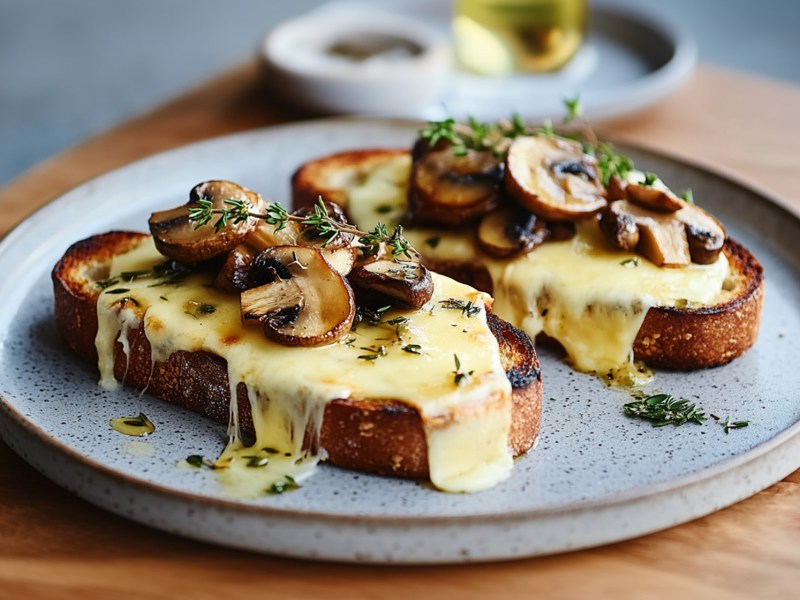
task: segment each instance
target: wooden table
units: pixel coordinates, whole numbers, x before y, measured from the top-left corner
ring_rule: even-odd
[[[278,598],[422,597],[467,599],[503,596],[529,598],[543,593],[547,598],[738,598],[797,597],[800,580],[800,470],[754,497],[708,517],[636,540],[558,556],[482,565],[435,567],[383,567],[322,564],[255,555],[182,539],[121,519],[67,493],[37,473],[0,442],[0,598],[107,598],[130,594],[142,598],[243,596],[254,592]],[[762,190],[800,215],[800,88],[702,66],[683,89],[644,112],[601,124],[604,134],[703,164]],[[119,126],[46,161],[0,190],[0,232],[4,233],[35,208],[93,176],[152,153],[211,136],[300,119],[303,115],[273,101],[260,82],[256,64],[245,64],[153,112]]]

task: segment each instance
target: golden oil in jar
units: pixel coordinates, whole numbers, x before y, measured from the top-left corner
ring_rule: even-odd
[[[462,69],[484,75],[505,75],[515,72],[551,72],[559,69],[569,62],[581,46],[585,34],[588,14],[587,0],[456,0],[454,4],[453,32],[456,57]]]

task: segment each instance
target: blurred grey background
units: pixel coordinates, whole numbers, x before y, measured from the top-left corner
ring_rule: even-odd
[[[274,24],[323,4],[324,0],[136,0],[0,0],[0,185],[53,154],[123,120],[146,111],[214,75],[253,56],[261,35]],[[639,0],[614,0],[613,5],[629,5],[668,19],[685,29],[697,42],[701,61],[800,84],[800,0],[670,0],[666,2]],[[611,3],[603,0],[591,0],[596,4]]]

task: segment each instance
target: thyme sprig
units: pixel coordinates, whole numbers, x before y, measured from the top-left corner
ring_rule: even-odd
[[[428,140],[429,145],[433,146],[444,139],[451,143],[455,155],[462,156],[471,151],[491,151],[498,156],[503,156],[514,139],[524,135],[541,135],[552,137],[558,133],[551,120],[547,119],[540,128],[530,128],[526,126],[519,115],[515,114],[509,119],[492,124],[484,123],[470,117],[464,124],[450,118],[440,121],[432,121],[418,133],[421,138]],[[583,109],[579,96],[564,99],[565,114],[559,129],[563,136],[582,143],[584,152],[595,157],[600,178],[604,185],[608,184],[613,175],[623,179],[634,167],[633,161],[628,157],[616,151],[611,144],[599,140],[583,114]]]
[[[213,201],[206,199],[198,199],[197,204],[189,209],[189,219],[196,228],[212,223],[217,234],[230,223],[246,222],[249,218],[260,219],[275,227],[276,232],[285,228],[289,222],[297,222],[313,231],[317,237],[324,239],[323,247],[329,245],[341,234],[358,236],[358,241],[369,255],[378,253],[382,244],[386,244],[394,257],[405,256],[409,259],[413,258],[413,249],[403,234],[403,228],[398,224],[390,234],[385,224],[379,222],[371,231],[364,231],[348,223],[343,223],[331,216],[320,195],[311,213],[303,216],[291,214],[280,203],[270,203],[263,213],[253,212],[247,201],[235,199],[227,199],[223,202],[230,208],[214,208]]]
[[[662,393],[648,396],[636,401],[625,404],[623,408],[626,415],[651,421],[653,427],[661,427],[671,424],[678,426],[690,422],[701,424],[705,419],[705,413],[696,405],[685,399],[677,399],[669,394]]]
[[[451,118],[440,121],[432,121],[419,132],[420,137],[427,140],[430,146],[435,146],[440,140],[446,140],[452,144],[454,154],[458,156],[465,156],[470,150],[479,151],[491,151],[500,157],[506,152],[511,141],[517,137],[534,133],[524,123],[518,114],[514,114],[511,118],[492,124],[481,122],[471,117],[464,123],[460,123]]]

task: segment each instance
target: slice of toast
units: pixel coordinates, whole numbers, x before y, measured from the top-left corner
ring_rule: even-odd
[[[699,369],[725,364],[741,355],[754,344],[758,333],[764,293],[763,268],[748,250],[732,239],[726,239],[723,252],[728,262],[728,272],[717,294],[706,302],[650,306],[632,342],[632,352],[635,359],[653,367],[683,370]],[[411,171],[411,156],[408,150],[378,148],[342,152],[314,160],[300,166],[292,177],[294,207],[304,206],[319,195],[335,197],[355,223],[361,227],[372,226],[371,221],[385,220],[374,207],[390,206],[388,213],[402,215],[406,208],[408,175]],[[421,253],[428,267],[492,294],[500,301],[494,305],[499,315],[534,335],[547,336],[524,326],[525,315],[535,308],[525,305],[519,297],[505,298],[497,282],[503,267],[518,259],[492,259],[482,252],[475,240],[474,225],[459,229],[448,227],[417,229],[407,228],[406,233]],[[398,180],[405,174],[406,184],[389,193],[381,191],[383,198],[369,198],[370,194],[357,187],[367,180],[368,173],[377,169],[390,170]],[[444,255],[436,245],[449,236],[456,236],[459,245],[448,255]],[[631,261],[627,255],[620,253],[618,261],[622,263]],[[346,176],[345,172],[360,173],[359,180]],[[536,309],[546,312],[549,306],[540,302]],[[556,334],[555,341],[562,342]]]
[[[367,392],[366,397],[347,397],[335,399],[326,405],[317,443],[330,462],[337,466],[384,475],[423,479],[429,477],[429,456],[425,427],[419,410],[412,405],[385,397],[371,398]],[[229,422],[231,393],[227,364],[223,358],[207,351],[174,351],[164,360],[156,360],[143,321],[115,340],[113,347],[113,370],[115,377],[158,398],[189,409],[222,423]],[[55,301],[55,322],[61,337],[69,348],[89,361],[97,363],[98,301],[103,290],[102,282],[109,278],[112,258],[138,248],[150,237],[140,233],[117,231],[85,239],[71,246],[52,271]],[[508,445],[514,456],[523,454],[532,448],[539,434],[542,380],[538,361],[529,337],[487,310],[487,324],[498,343],[500,360],[511,385],[511,422]],[[239,424],[244,432],[254,433],[254,426],[247,386],[240,382],[236,388]],[[307,352],[308,360],[313,362],[313,349],[294,349]],[[457,412],[448,418],[458,420]]]

